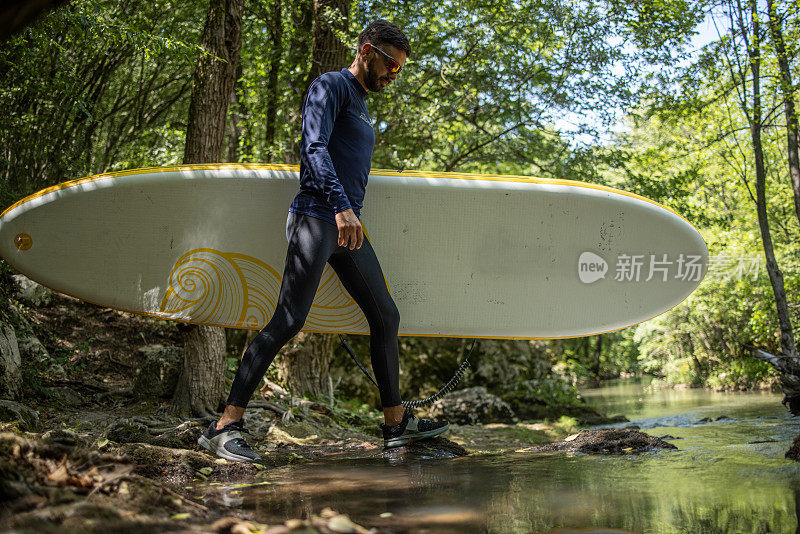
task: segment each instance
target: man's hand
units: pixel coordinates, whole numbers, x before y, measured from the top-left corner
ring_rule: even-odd
[[[349,209],[335,214],[335,220],[339,231],[338,242],[339,246],[347,247],[351,250],[356,249],[360,249],[362,245],[364,237],[362,226],[359,220],[352,209]]]

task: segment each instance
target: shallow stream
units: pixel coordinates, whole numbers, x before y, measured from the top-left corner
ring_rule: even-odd
[[[416,456],[400,450],[364,458],[328,459],[272,469],[260,485],[238,488],[218,488],[213,490],[232,507],[249,509],[258,521],[274,524],[291,517],[303,517],[327,507],[348,515],[357,523],[397,532],[571,532],[607,532],[611,529],[640,533],[796,532],[800,498],[800,465],[783,457],[800,428],[780,403],[781,395],[766,393],[717,393],[701,390],[648,390],[641,383],[623,382],[583,391],[585,399],[611,414],[623,413],[631,422],[616,426],[636,425],[653,436],[664,436],[680,450],[621,456],[600,456],[511,452],[500,455],[442,459]]]

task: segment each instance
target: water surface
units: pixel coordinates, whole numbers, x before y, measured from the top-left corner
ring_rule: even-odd
[[[642,384],[623,382],[581,392],[587,400],[613,414],[624,413],[632,422],[617,426],[637,425],[651,435],[664,436],[680,450],[624,456],[594,456],[565,453],[507,453],[502,455],[443,459],[418,456],[403,449],[387,452],[378,451],[364,458],[332,458],[270,470],[261,486],[217,489],[231,505],[251,510],[258,521],[275,524],[291,517],[303,517],[327,507],[349,515],[357,523],[397,532],[545,532],[556,529],[616,529],[640,533],[795,532],[797,528],[796,498],[800,492],[800,467],[783,456],[800,429],[780,403],[781,395],[766,393],[717,393],[701,390],[646,390]]]

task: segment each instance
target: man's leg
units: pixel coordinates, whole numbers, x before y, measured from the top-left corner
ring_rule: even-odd
[[[370,327],[370,355],[374,374],[379,387],[381,401],[387,425],[397,425],[403,417],[402,401],[399,390],[399,361],[397,336],[400,318],[398,310],[388,290],[379,262],[369,241],[365,239],[361,248],[356,250],[350,250],[344,247],[338,247],[328,261],[337,274],[345,288],[363,311]]]
[[[232,385],[225,412],[218,423],[219,428],[232,421],[240,419],[252,395],[278,351],[301,330],[311,306],[327,260],[336,246],[337,231],[335,226],[309,216],[290,214],[287,229],[289,244],[282,283],[276,309],[270,321],[249,345],[241,360]]]
[[[283,280],[275,312],[269,323],[256,337],[248,347],[239,365],[224,412],[220,420],[212,424],[198,440],[199,444],[222,458],[238,461],[258,461],[261,457],[253,451],[242,436],[244,429],[242,419],[249,400],[280,348],[300,331],[312,304],[327,259],[336,246],[338,233],[336,227],[325,222],[310,217],[290,214],[287,220],[287,235],[289,242]]]
[[[389,447],[405,445],[413,439],[423,439],[435,436],[447,430],[450,426],[446,421],[438,422],[420,420],[404,409],[399,391],[399,362],[397,337],[400,317],[396,306],[388,290],[379,262],[369,241],[365,239],[361,248],[353,251],[339,246],[328,261],[334,269],[347,290],[365,314],[370,327],[370,348],[373,371],[378,384],[385,418],[383,429],[385,445]]]

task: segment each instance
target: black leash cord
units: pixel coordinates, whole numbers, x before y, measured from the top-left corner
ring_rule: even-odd
[[[416,408],[429,405],[453,390],[459,382],[463,375],[469,365],[469,359],[475,346],[477,340],[473,339],[470,349],[463,361],[452,378],[438,391],[434,394],[424,399],[413,401],[403,401],[402,405],[408,408]],[[377,383],[357,357],[352,348],[344,337],[340,333],[341,344],[361,370],[374,385],[378,387]]]

